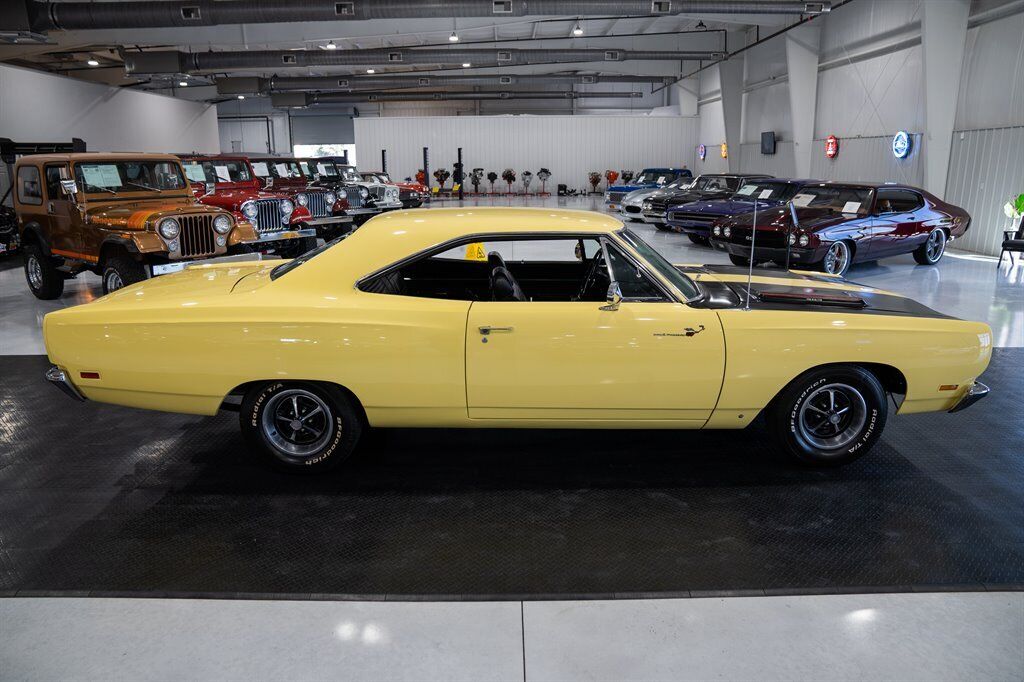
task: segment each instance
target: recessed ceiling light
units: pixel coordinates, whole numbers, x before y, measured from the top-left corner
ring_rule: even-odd
[[[578,36],[579,36],[583,35],[584,31],[582,27],[578,22],[573,29],[572,31],[573,35]]]
[[[240,94],[240,95],[237,96],[237,99],[242,100],[246,99],[245,98],[245,96]]]
[[[88,65],[94,67],[99,66],[99,61],[95,59],[90,58],[87,62]]]
[[[463,63],[462,66],[463,68],[467,68],[471,67],[471,63]]]
[[[451,42],[459,42],[459,37],[458,35],[454,30],[450,35],[448,39]]]
[[[366,72],[368,74],[374,74],[375,72],[375,70],[371,68],[369,69],[367,69]]]
[[[337,49],[337,48],[336,44],[332,41],[330,41],[326,44],[325,48],[329,50],[333,50]]]
[[[186,87],[188,86],[188,82],[186,81],[180,81],[178,85],[181,87]]]

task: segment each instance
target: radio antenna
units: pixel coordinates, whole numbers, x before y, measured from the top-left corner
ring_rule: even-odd
[[[750,311],[752,273],[754,265],[754,259],[756,239],[757,219],[757,198],[755,195],[754,200],[754,204],[750,254],[747,286],[745,306],[745,310]]]
[[[791,216],[791,224],[787,232],[786,247],[786,267],[787,273],[790,269],[790,259],[791,243],[790,238],[794,230],[799,230],[799,224],[795,205],[792,200],[788,203]]]

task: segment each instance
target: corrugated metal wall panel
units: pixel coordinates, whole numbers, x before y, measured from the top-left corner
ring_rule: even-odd
[[[556,116],[490,116],[480,117],[356,118],[355,124],[357,158],[379,158],[381,149],[387,149],[389,168],[397,178],[411,177],[422,165],[422,147],[430,147],[430,168],[446,167],[449,171],[456,160],[457,147],[463,147],[466,170],[481,167],[499,174],[508,166],[518,173],[528,169],[535,174],[541,166],[552,171],[549,189],[560,183],[579,188],[586,186],[588,171],[632,169],[648,166],[677,166],[684,163],[693,169],[699,121],[694,117]],[[530,189],[540,188],[535,179]]]
[[[839,155],[834,159],[828,159],[824,153],[824,140],[815,140],[816,150],[812,153],[811,176],[823,180],[897,182],[918,186],[923,185],[922,136],[918,133],[912,134],[913,142],[912,152],[907,159],[899,160],[894,157],[891,150],[892,136],[840,139]]]
[[[761,155],[760,142],[755,143],[746,143],[741,145],[740,168],[742,172],[753,173],[763,173],[783,178],[794,177],[795,171],[794,146],[792,142],[777,142],[775,155]]]
[[[964,238],[953,243],[952,248],[990,255],[998,255],[1003,229],[1009,229],[1010,222],[1003,212],[1003,206],[1011,198],[1024,190],[1024,126],[954,132],[949,172],[945,199],[968,211],[972,217],[971,226]]]
[[[967,33],[956,120],[956,129],[961,130],[1024,124],[1024,39],[1024,13],[1020,13],[970,29]]]

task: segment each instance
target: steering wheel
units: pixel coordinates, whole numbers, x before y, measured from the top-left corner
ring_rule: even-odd
[[[585,300],[585,297],[595,282],[603,259],[604,253],[604,249],[599,249],[595,254],[589,266],[576,299],[577,300]]]

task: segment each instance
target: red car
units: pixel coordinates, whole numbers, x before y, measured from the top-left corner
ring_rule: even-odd
[[[791,200],[796,216],[795,226],[789,204],[757,212],[757,241],[752,239],[754,214],[749,213],[716,221],[711,229],[711,243],[714,248],[728,252],[733,264],[747,265],[751,256],[751,242],[755,241],[753,256],[755,262],[786,263],[788,247],[790,266],[806,269],[820,269],[829,274],[844,275],[852,264],[911,252],[920,265],[933,265],[941,259],[947,243],[962,236],[969,227],[971,218],[965,210],[941,200],[924,190],[906,185],[822,182],[804,184]]]
[[[329,240],[351,229],[352,217],[347,214],[348,202],[334,190],[317,186],[315,178],[305,174],[298,159],[283,157],[270,157],[248,156],[254,174],[264,183],[265,188],[288,194],[296,205],[304,207],[308,210],[311,216],[306,224],[316,229],[319,236]]]
[[[231,211],[237,220],[251,222],[259,236],[259,241],[247,244],[245,248],[293,257],[316,247],[316,229],[306,226],[311,217],[306,207],[296,205],[290,197],[284,193],[262,190],[263,184],[253,173],[248,161],[241,157],[220,156],[182,155],[182,163],[196,196],[201,203]]]
[[[386,185],[390,184],[399,187],[400,192],[399,198],[402,203],[404,209],[420,207],[429,196],[429,191],[427,187],[420,182],[396,181],[392,180],[387,173],[378,171],[363,171],[359,173],[363,179],[369,181],[375,181]]]

